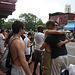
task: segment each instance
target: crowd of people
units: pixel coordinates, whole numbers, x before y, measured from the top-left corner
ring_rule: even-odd
[[[10,45],[10,49],[12,60],[11,58],[12,62],[12,67],[10,73],[9,71],[5,74],[8,75],[61,75],[61,71],[64,69],[70,70],[69,69],[69,60],[67,54],[68,54],[65,44],[71,41],[70,40],[68,37],[67,38],[66,31],[61,30],[57,30],[59,25],[58,22],[54,21],[50,21],[50,20],[46,22],[46,27],[47,29],[44,33],[44,29],[42,25],[39,25],[37,29],[37,32],[33,33],[29,31],[30,32],[25,33],[24,29],[25,24],[23,22],[16,20],[18,21],[15,21],[12,25],[12,31],[6,30],[8,31],[6,31],[2,29],[0,33],[0,59],[2,55],[3,55],[4,51],[8,49]]]

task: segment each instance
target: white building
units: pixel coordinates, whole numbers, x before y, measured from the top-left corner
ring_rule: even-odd
[[[71,13],[71,5],[65,5],[65,13]]]

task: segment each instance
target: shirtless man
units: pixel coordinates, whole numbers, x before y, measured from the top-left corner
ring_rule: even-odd
[[[9,41],[9,45],[12,59],[12,64],[13,62],[12,66],[11,75],[32,75],[30,70],[28,66],[28,64],[25,57],[25,46],[24,42],[20,40],[20,36],[24,33],[24,23],[23,23],[20,21],[15,21],[12,25],[12,30],[14,34],[10,39]]]

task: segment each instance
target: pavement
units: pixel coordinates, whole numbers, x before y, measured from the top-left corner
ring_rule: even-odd
[[[74,40],[70,40],[73,42],[75,42],[75,39],[72,39]]]

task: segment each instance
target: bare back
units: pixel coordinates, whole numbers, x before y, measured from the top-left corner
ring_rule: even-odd
[[[49,44],[47,44],[45,48],[45,51],[51,52],[51,49]],[[45,34],[44,41],[47,35],[48,35],[46,31]]]
[[[20,54],[20,52],[23,56],[23,58],[25,58],[24,55],[25,56],[24,52],[25,54],[24,50],[25,52],[25,45],[19,38],[15,38],[17,39],[14,38],[12,37],[9,42],[9,45],[11,44],[10,48],[12,58],[13,64],[17,66],[21,66],[20,58],[21,60],[22,58]],[[14,39],[16,39],[14,41],[12,42],[13,38]],[[13,42],[11,43],[13,44],[10,43]]]
[[[47,44],[47,46],[45,48],[46,51],[51,52],[51,49],[49,44]]]

